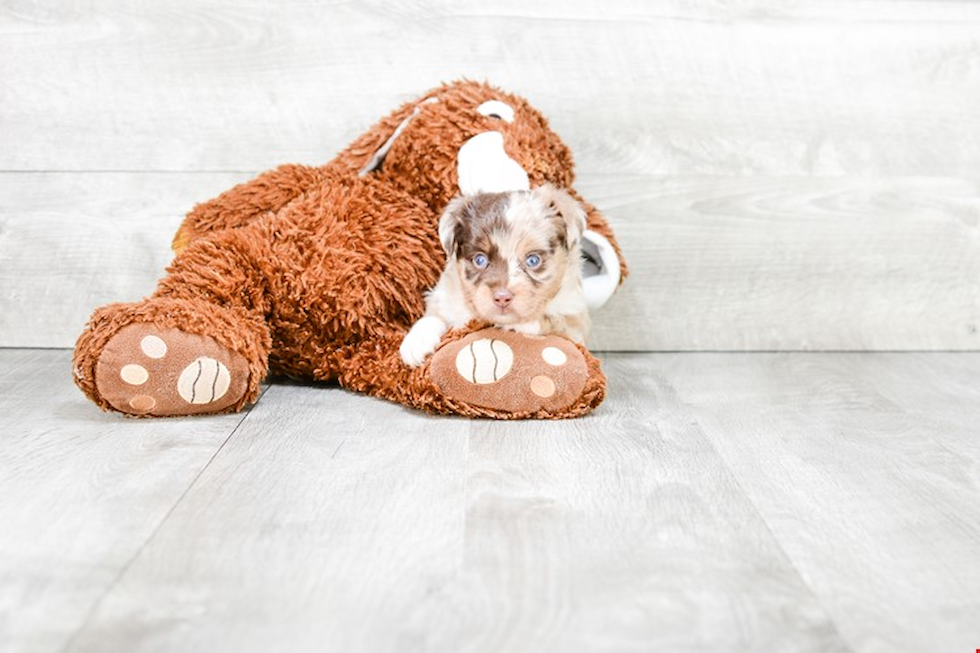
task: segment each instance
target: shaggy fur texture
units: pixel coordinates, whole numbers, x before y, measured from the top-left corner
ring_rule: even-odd
[[[345,387],[433,412],[502,418],[569,417],[585,414],[603,400],[604,380],[598,362],[581,346],[589,374],[579,398],[559,411],[534,406],[508,411],[447,396],[432,380],[429,367],[438,363],[438,356],[415,370],[403,364],[397,351],[406,331],[424,312],[423,292],[435,284],[446,261],[436,229],[441,210],[457,192],[456,155],[464,141],[490,129],[503,133],[505,152],[525,169],[532,187],[547,183],[570,189],[573,177],[570,152],[527,101],[481,83],[459,82],[436,88],[421,99],[403,105],[323,167],[281,166],[200,205],[186,217],[173,242],[178,253],[153,295],[139,303],[110,305],[97,310],[76,344],[74,360],[75,382],[101,408],[133,412],[106,402],[96,385],[96,368],[107,343],[125,326],[139,323],[206,336],[248,360],[248,390],[228,410],[238,410],[258,396],[259,384],[270,371],[296,377],[338,382]],[[515,109],[513,123],[478,114],[473,108],[488,100],[501,100]],[[600,213],[586,202],[588,228],[605,236],[619,251],[614,236]],[[402,124],[406,125],[375,170],[362,172],[385,142]],[[447,333],[443,345],[457,340],[479,327]]]

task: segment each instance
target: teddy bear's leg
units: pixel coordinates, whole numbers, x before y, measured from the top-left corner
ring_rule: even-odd
[[[398,349],[404,333],[396,334],[345,353],[346,362],[339,377],[340,383],[347,387],[435,413],[507,419],[546,418],[556,419],[581,416],[593,410],[604,399],[605,381],[599,362],[585,349],[560,336],[530,336],[493,328],[452,332],[445,337],[438,350],[419,368],[410,368],[401,361]]]
[[[265,316],[267,309],[261,268],[254,255],[260,246],[237,233],[230,232],[194,242],[176,258],[153,296],[139,303],[108,305],[96,311],[75,346],[74,375],[79,388],[102,408],[139,416],[174,416],[238,410],[258,396],[260,382],[266,376],[271,339]]]

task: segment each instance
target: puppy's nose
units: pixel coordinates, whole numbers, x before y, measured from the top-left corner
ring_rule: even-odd
[[[493,299],[496,305],[501,308],[506,308],[512,302],[513,294],[508,290],[499,290],[494,292]]]

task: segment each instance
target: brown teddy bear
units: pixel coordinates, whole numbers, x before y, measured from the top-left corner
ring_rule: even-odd
[[[571,154],[542,116],[523,99],[485,84],[465,81],[443,85],[393,112],[323,167],[283,165],[198,206],[185,218],[174,240],[176,256],[153,295],[138,303],[109,305],[96,310],[75,346],[74,366],[75,383],[100,407],[136,416],[169,416],[236,411],[257,398],[260,384],[270,372],[323,381],[437,413],[504,418],[562,418],[583,415],[602,402],[606,384],[598,362],[583,348],[559,336],[533,337],[474,324],[446,335],[435,354],[417,369],[403,364],[398,353],[401,340],[424,311],[423,292],[435,284],[446,261],[437,232],[440,211],[458,194],[511,190],[549,183],[571,190],[573,175]],[[613,293],[626,273],[619,248],[602,214],[587,203],[585,289],[591,307],[599,306]]]

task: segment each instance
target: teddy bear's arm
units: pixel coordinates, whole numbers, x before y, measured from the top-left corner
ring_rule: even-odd
[[[586,230],[583,236],[582,248],[583,254],[583,286],[587,305],[592,311],[601,308],[616,292],[629,272],[618,242],[604,215],[594,206],[580,197],[574,190],[569,189],[570,193],[582,204],[587,213]]]
[[[593,205],[587,201],[583,200],[581,196],[574,190],[570,188],[569,192],[583,205],[587,213],[587,221],[586,226],[587,230],[597,233],[607,240],[612,247],[619,262],[620,269],[619,284],[621,284],[628,274],[628,268],[621,249],[616,237],[603,214]]]
[[[561,336],[551,335],[530,337],[511,331],[488,328],[474,322],[461,329],[449,331],[443,338],[437,351],[420,366],[412,368],[403,362],[399,350],[405,331],[396,331],[350,347],[344,347],[331,354],[338,361],[329,365],[338,370],[336,378],[342,386],[436,414],[450,414],[501,419],[543,418],[554,419],[582,416],[595,408],[604,399],[606,382],[599,363],[585,348]]]
[[[172,249],[179,253],[192,241],[205,234],[246,225],[258,217],[280,209],[322,178],[323,169],[294,164],[287,164],[263,173],[251,181],[240,184],[209,201],[197,205],[187,214],[173,240]]]

